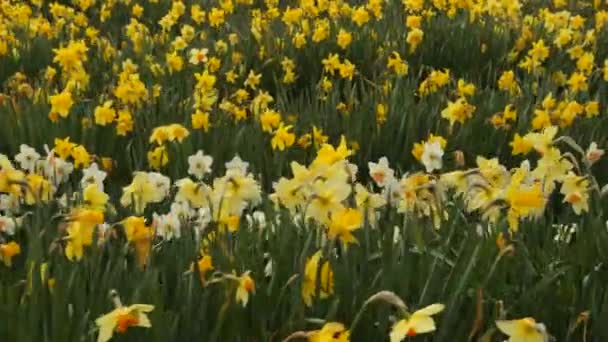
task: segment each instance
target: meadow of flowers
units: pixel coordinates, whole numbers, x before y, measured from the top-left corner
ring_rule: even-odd
[[[517,0],[1,0],[0,5],[0,341],[400,341],[491,342],[608,341],[608,162],[603,150],[608,146],[608,1]]]

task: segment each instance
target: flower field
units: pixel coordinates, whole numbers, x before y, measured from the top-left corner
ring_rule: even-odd
[[[0,341],[274,341],[599,342],[608,341],[608,159],[603,153],[608,144],[608,1],[432,0],[6,0],[0,1]]]

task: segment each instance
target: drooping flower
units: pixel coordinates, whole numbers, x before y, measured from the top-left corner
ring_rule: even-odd
[[[591,164],[592,164],[598,161],[603,156],[605,152],[603,149],[599,149],[597,144],[596,142],[592,142],[586,152],[585,159]]]
[[[393,327],[390,334],[390,342],[399,342],[407,337],[411,337],[426,333],[432,332],[436,330],[435,320],[430,316],[432,316],[444,310],[444,304],[433,304],[416,311],[408,317],[397,322]]]
[[[115,304],[116,308],[112,311],[96,319],[95,322],[99,329],[99,333],[97,342],[106,342],[110,340],[115,332],[118,333],[125,333],[130,327],[138,327],[151,328],[151,322],[146,314],[154,310],[154,306],[145,304],[134,304],[127,307],[122,306],[119,299],[115,299]]]
[[[500,320],[495,322],[500,331],[509,336],[508,342],[548,342],[549,340],[548,334],[543,323],[538,323],[532,318],[528,317],[528,318],[513,320]]]
[[[0,244],[0,260],[8,267],[12,266],[12,261],[13,257],[21,253],[21,249],[19,244],[13,241],[10,242],[2,244]]]
[[[151,249],[151,245],[154,234],[152,228],[146,225],[143,217],[131,216],[122,221],[127,240],[132,243],[135,249],[137,258],[137,262],[140,267],[145,267],[147,264]]]
[[[248,304],[250,294],[255,293],[255,283],[253,279],[250,275],[249,270],[241,275],[238,279],[238,287],[236,293],[236,300],[241,303],[244,308]]]
[[[563,201],[570,204],[577,215],[580,215],[583,211],[587,212],[589,208],[588,202],[589,198],[588,188],[589,190],[589,180],[582,176],[578,176],[572,172],[570,172],[563,178],[563,182],[561,186],[560,192],[564,197]]]
[[[342,323],[334,322],[329,322],[324,324],[320,330],[313,331],[309,333],[308,338],[308,342],[350,342],[350,332]]]
[[[205,276],[208,272],[213,270],[214,269],[212,256],[208,255],[202,255],[198,260],[196,264],[200,277],[201,283],[205,285]]]
[[[152,181],[152,180],[149,174],[142,172],[136,172],[130,185],[123,188],[123,194],[120,200],[122,206],[126,207],[133,205],[136,213],[142,213],[149,202],[150,203],[160,202],[164,198],[164,194],[158,192]]]
[[[304,302],[308,307],[312,306],[312,301],[317,293],[317,282],[319,286],[318,293],[320,298],[323,299],[328,297],[333,294],[334,280],[333,271],[328,261],[325,260],[320,266],[322,256],[322,252],[318,251],[308,259],[306,265],[305,264],[304,277],[302,283],[302,290],[301,294]],[[319,280],[317,275],[321,278]]]
[[[84,248],[90,246],[93,241],[93,235],[95,226],[104,223],[104,216],[102,211],[93,209],[74,209],[70,215],[67,230],[68,235],[66,238],[67,241],[65,249],[66,258],[71,261],[77,261],[81,260],[84,254]]]

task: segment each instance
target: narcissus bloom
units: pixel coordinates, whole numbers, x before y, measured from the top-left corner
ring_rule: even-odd
[[[48,180],[41,176],[37,174],[30,174],[26,176],[27,186],[26,190],[25,199],[26,204],[30,205],[41,202],[47,203],[51,199],[52,191],[53,191],[52,186]]]
[[[104,222],[104,217],[103,212],[99,210],[83,209],[74,209],[70,215],[69,222],[67,230],[68,234],[66,238],[67,241],[65,249],[65,254],[69,261],[78,261],[82,259],[84,252],[84,247],[87,247],[91,245],[93,240],[93,234],[95,226]]]
[[[59,115],[64,118],[68,116],[71,108],[74,102],[73,101],[71,92],[67,91],[64,91],[60,93],[49,97],[51,108],[51,114]]]
[[[244,308],[249,300],[249,295],[255,292],[255,283],[253,279],[250,275],[250,271],[247,271],[238,278],[238,287],[236,293],[236,300],[241,303]]]
[[[196,112],[191,115],[191,120],[192,128],[195,129],[203,129],[204,133],[208,131],[210,126],[209,117],[209,113],[198,110]]]
[[[86,207],[93,209],[104,210],[105,206],[108,201],[109,197],[106,193],[100,190],[97,184],[89,184],[84,188],[83,193],[83,200]]]
[[[472,117],[473,114],[476,109],[474,105],[469,104],[465,97],[461,97],[453,102],[448,100],[448,104],[446,108],[441,111],[441,116],[446,119],[450,122],[450,126],[453,126],[457,122],[464,124],[466,120]]]
[[[605,151],[602,149],[598,149],[598,146],[596,142],[592,142],[586,152],[585,159],[591,164],[592,164],[598,161],[604,155]]]
[[[318,291],[320,298],[326,298],[332,294],[333,294],[334,281],[333,276],[333,271],[328,261],[325,261],[319,266],[322,254],[320,250],[311,257],[306,262],[304,273],[304,278],[302,284],[302,298],[305,304],[310,307],[312,304],[312,300],[317,292],[317,275],[319,274],[321,278],[319,282],[319,291]],[[320,266],[321,268],[320,272],[317,271]]]
[[[213,162],[213,158],[209,155],[205,155],[203,151],[199,150],[197,153],[188,157],[188,163],[189,165],[188,174],[195,176],[199,180],[203,178],[203,176],[211,171],[211,166]]]
[[[80,145],[76,145],[71,151],[71,155],[74,160],[74,166],[78,168],[79,167],[88,167],[90,163],[91,157],[90,155],[84,146]]]
[[[72,150],[76,145],[75,143],[71,142],[70,141],[70,137],[67,137],[63,139],[57,138],[54,139],[54,143],[55,145],[53,150],[59,157],[63,159],[67,159],[70,155],[71,157]]]
[[[316,157],[312,164],[314,165],[316,164],[331,165],[340,160],[343,160],[353,154],[353,151],[348,149],[346,142],[346,137],[342,136],[339,146],[336,148],[329,144],[323,144],[318,152]]]
[[[387,184],[390,184],[394,179],[394,170],[389,167],[389,163],[387,157],[381,157],[377,163],[369,162],[368,165],[369,170],[369,174],[374,181],[378,186],[383,187]]]
[[[308,340],[310,342],[346,342],[350,341],[350,332],[343,324],[335,322],[328,322],[319,330],[313,331],[309,333]]]
[[[342,49],[346,49],[350,44],[352,40],[352,35],[350,32],[343,30],[345,29],[340,29],[340,30],[337,36],[337,43]]]
[[[160,170],[164,166],[168,164],[169,160],[168,154],[164,146],[158,146],[152,150],[147,153],[147,157],[150,167],[156,170]]]
[[[355,209],[349,208],[345,208],[331,214],[330,223],[327,234],[329,239],[332,240],[338,238],[346,245],[353,243],[358,243],[357,239],[353,236],[352,232],[360,228],[363,222],[363,216],[361,212]]]
[[[516,133],[514,136],[513,141],[509,144],[512,148],[512,155],[516,155],[521,154],[525,155],[531,151],[533,147],[531,143],[528,140]]]
[[[412,315],[405,319],[399,321],[394,325],[390,334],[390,342],[398,342],[402,340],[406,337],[412,337],[420,334],[432,332],[436,330],[435,322],[431,316],[441,312],[444,308],[444,304],[433,304],[416,311]]]
[[[431,172],[435,170],[438,170],[442,168],[442,159],[444,152],[441,146],[440,142],[434,141],[436,142],[426,142],[423,146],[423,152],[421,157],[421,161],[425,167],[427,172]]]
[[[20,165],[21,169],[26,170],[30,172],[34,172],[34,170],[36,163],[40,158],[40,154],[37,153],[35,149],[25,144],[20,144],[20,153],[15,155],[15,159]]]
[[[295,141],[295,134],[289,131],[292,129],[292,125],[285,126],[282,122],[273,134],[273,139],[272,137],[271,143],[273,150],[278,150],[282,151],[289,147],[293,145]]]
[[[563,202],[570,203],[575,213],[579,216],[584,211],[588,211],[589,209],[588,203],[589,197],[588,188],[589,190],[589,181],[586,177],[578,176],[572,172],[570,172],[563,178],[563,182],[560,191],[564,196]]]
[[[99,333],[97,342],[105,342],[111,339],[114,333],[125,333],[129,327],[140,327],[149,328],[151,327],[151,323],[146,313],[153,311],[154,307],[155,306],[143,304],[134,304],[125,308],[121,305],[109,313],[97,318],[95,322],[99,329]]]
[[[131,216],[123,220],[122,224],[124,228],[127,240],[135,247],[138,265],[143,268],[147,263],[150,253],[151,245],[154,234],[152,228],[146,225],[143,217]]]
[[[12,261],[13,257],[19,254],[20,254],[21,250],[20,246],[17,242],[12,241],[4,244],[0,244],[0,260],[8,267],[12,266]]]
[[[202,255],[198,260],[196,264],[200,277],[201,283],[204,284],[205,282],[205,277],[206,273],[213,270],[214,269],[212,256],[208,255]]]
[[[544,324],[538,323],[532,318],[528,317],[528,318],[513,320],[500,320],[495,322],[500,331],[509,336],[508,342],[546,342],[550,340]]]
[[[116,111],[112,107],[112,101],[107,101],[101,106],[96,107],[94,114],[95,122],[98,125],[104,126],[113,122],[116,117]]]

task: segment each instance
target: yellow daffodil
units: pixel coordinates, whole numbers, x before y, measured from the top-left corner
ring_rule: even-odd
[[[360,228],[363,222],[363,216],[361,212],[355,209],[349,208],[345,208],[331,213],[330,223],[327,234],[329,239],[332,240],[338,238],[346,245],[358,242],[352,233],[355,230]]]
[[[289,131],[292,129],[292,125],[288,125],[286,126],[280,123],[278,128],[274,131],[273,136],[271,140],[271,145],[274,150],[278,150],[282,151],[291,146],[295,143],[295,134]]]
[[[78,261],[83,258],[84,247],[91,246],[93,239],[93,235],[95,226],[104,222],[104,216],[102,211],[94,209],[74,209],[70,215],[67,229],[68,235],[65,250],[66,257],[71,261],[75,260]]]
[[[26,176],[25,180],[27,183],[27,189],[25,197],[25,202],[29,205],[31,205],[42,202],[46,203],[51,199],[52,191],[52,186],[50,182],[43,177],[37,174],[30,174]]]
[[[199,258],[199,259],[196,264],[200,277],[201,283],[205,285],[205,275],[210,271],[214,270],[213,261],[212,257],[209,255],[204,255]]]
[[[149,328],[152,326],[147,314],[148,313],[154,310],[154,306],[145,304],[134,304],[127,307],[122,306],[119,300],[117,307],[112,311],[96,319],[95,322],[99,329],[99,333],[97,342],[106,342],[110,340],[115,332],[120,334],[125,333],[130,327],[138,327]]]
[[[589,211],[589,207],[588,203],[589,199],[589,195],[588,191],[589,187],[589,180],[582,176],[578,176],[572,172],[570,172],[563,178],[563,182],[560,191],[560,193],[565,196],[563,202],[569,203],[572,207],[575,213],[579,216],[584,211]]]
[[[308,342],[346,342],[350,341],[350,333],[343,324],[335,322],[329,322],[324,324],[320,330],[313,331],[309,333],[308,338]]]
[[[0,245],[0,260],[8,267],[12,266],[12,258],[21,253],[21,249],[19,244],[13,241],[10,242],[1,244]]]
[[[432,332],[436,330],[435,322],[432,316],[444,310],[444,304],[433,304],[416,311],[407,318],[399,321],[392,328],[390,335],[390,342],[398,342],[407,337],[411,337],[426,333]]]
[[[542,323],[538,323],[532,318],[528,317],[528,318],[513,320],[500,320],[495,322],[500,331],[509,336],[508,342],[548,342],[549,338],[545,327]]]
[[[331,165],[338,161],[343,160],[350,156],[353,152],[347,148],[346,140],[344,136],[342,136],[339,146],[336,148],[329,144],[323,144],[317,154],[317,156],[313,162],[313,165],[318,164]]]
[[[74,102],[73,101],[71,92],[65,91],[58,94],[50,96],[51,114],[55,114],[65,118],[69,115],[70,110]]]
[[[326,298],[333,294],[334,282],[333,271],[328,261],[324,261],[321,266],[319,265],[322,256],[321,251],[317,251],[312,257],[308,258],[306,265],[305,264],[304,277],[302,283],[302,299],[307,306],[312,306],[312,300],[317,294],[317,281],[319,284],[318,294],[321,299]],[[321,275],[319,281],[317,275]],[[319,273],[319,267],[321,268]]]
[[[249,270],[241,275],[238,279],[238,285],[236,293],[236,298],[237,302],[241,303],[244,308],[248,303],[250,294],[255,293],[255,283],[253,279],[250,275]]]
[[[96,184],[89,184],[84,188],[83,193],[83,200],[85,204],[88,208],[93,209],[104,210],[105,206],[108,201],[109,197],[107,194],[100,190]]]
[[[152,228],[146,225],[143,217],[131,216],[122,221],[127,240],[132,243],[135,249],[137,258],[137,262],[140,267],[145,267],[147,263],[151,249],[151,245],[154,234]]]

